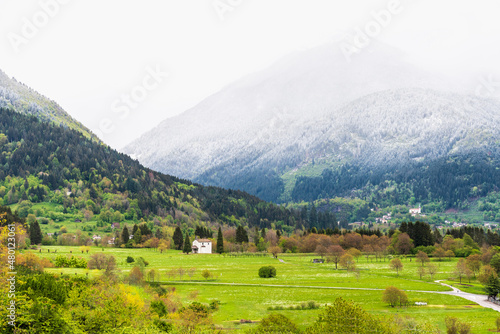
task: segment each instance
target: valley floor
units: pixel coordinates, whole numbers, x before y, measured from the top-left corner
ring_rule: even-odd
[[[451,315],[472,324],[473,333],[482,333],[494,328],[499,309],[483,302],[486,297],[460,291],[456,288],[434,282],[452,279],[457,259],[438,261],[433,260],[439,267],[439,272],[431,277],[427,274],[420,279],[417,270],[421,265],[410,258],[403,259],[404,269],[397,274],[389,268],[389,262],[363,258],[358,259],[357,265],[359,276],[341,269],[330,263],[316,264],[311,261],[318,256],[307,254],[280,254],[280,261],[269,256],[237,256],[210,254],[183,255],[178,251],[157,252],[151,249],[102,248],[91,247],[89,254],[80,252],[78,247],[60,246],[44,246],[36,254],[52,259],[59,255],[75,255],[88,259],[92,253],[101,252],[115,256],[121,275],[128,276],[134,264],[126,263],[127,256],[135,258],[142,257],[150,263],[144,271],[154,269],[160,274],[154,280],[173,293],[170,296],[185,305],[195,301],[207,304],[215,300],[221,301],[219,310],[213,313],[213,323],[227,329],[244,329],[256,325],[244,323],[240,320],[258,321],[272,312],[278,312],[288,317],[303,329],[313,324],[325,304],[331,304],[338,296],[354,301],[375,315],[411,317],[417,321],[431,323],[445,331],[444,318]],[[395,286],[406,291],[411,305],[417,302],[426,302],[427,306],[390,307],[382,301],[382,291],[388,286]],[[48,272],[95,277],[101,275],[98,270],[67,268],[46,268]],[[274,265],[278,277],[267,279],[260,278],[257,273],[260,266]],[[313,301],[319,305],[320,309],[301,309],[297,306]],[[147,302],[150,297],[145,289],[140,289],[140,296]],[[207,280],[200,275],[207,269],[211,275]]]

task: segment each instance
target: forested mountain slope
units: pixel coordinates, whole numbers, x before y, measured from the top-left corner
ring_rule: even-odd
[[[64,211],[80,215],[81,219],[88,216],[99,215],[99,221],[107,222],[144,219],[148,220],[169,218],[171,223],[184,223],[192,227],[198,224],[222,223],[232,225],[268,226],[272,223],[280,225],[299,226],[306,223],[297,212],[264,202],[255,197],[241,191],[226,190],[215,187],[206,187],[147,169],[131,158],[99,143],[92,141],[79,132],[49,123],[42,122],[37,117],[20,114],[0,107],[0,196],[3,206],[18,203],[21,216],[26,213],[23,209],[36,202],[48,202],[64,205]]]

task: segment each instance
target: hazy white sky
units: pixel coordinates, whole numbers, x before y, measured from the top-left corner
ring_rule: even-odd
[[[236,79],[265,67],[288,53],[328,42],[343,41],[346,35],[354,35],[357,29],[367,29],[376,19],[373,13],[393,10],[390,19],[381,15],[380,31],[374,30],[372,40],[388,43],[406,52],[418,63],[453,74],[478,73],[485,76],[499,72],[500,26],[500,3],[496,0],[399,0],[147,0],[0,0],[0,69],[61,104],[65,110],[92,130],[115,149],[122,147],[164,119],[182,112]]]

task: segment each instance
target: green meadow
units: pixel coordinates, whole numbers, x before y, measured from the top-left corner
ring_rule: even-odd
[[[396,315],[434,324],[445,330],[444,320],[447,315],[471,322],[474,333],[484,333],[494,328],[498,312],[484,308],[460,297],[436,293],[451,290],[433,281],[442,280],[467,292],[482,293],[481,285],[473,279],[470,284],[467,279],[462,279],[462,284],[455,280],[453,273],[458,259],[438,261],[432,260],[440,268],[432,278],[427,273],[420,279],[418,269],[421,265],[412,258],[402,258],[404,268],[398,274],[389,268],[389,262],[360,257],[357,262],[358,274],[335,267],[332,263],[316,264],[311,261],[319,256],[307,254],[279,254],[279,260],[268,256],[236,256],[212,254],[183,254],[179,251],[170,250],[163,253],[150,249],[105,248],[91,247],[88,253],[82,253],[79,246],[43,246],[40,251],[30,250],[38,255],[53,259],[58,255],[74,255],[88,259],[93,253],[100,252],[114,255],[121,275],[127,275],[134,265],[126,262],[127,257],[131,256],[135,259],[141,257],[149,263],[145,271],[153,269],[161,274],[156,279],[164,288],[175,289],[175,296],[185,304],[194,301],[209,303],[214,300],[221,301],[220,309],[213,314],[214,323],[225,328],[248,328],[255,324],[240,324],[241,319],[256,321],[273,312],[279,312],[290,318],[302,328],[306,328],[316,320],[321,308],[310,310],[290,310],[286,308],[313,301],[322,306],[341,296],[359,303],[367,311],[381,316]],[[400,308],[392,308],[382,301],[382,290],[391,285],[406,291],[411,302],[426,302],[428,306],[412,306]],[[95,277],[101,274],[96,270],[65,268],[45,268],[48,272]],[[277,271],[277,278],[262,279],[257,274],[259,267],[273,265]],[[201,272],[207,269],[212,276],[207,279],[203,278]],[[183,276],[179,276],[178,268],[184,268]],[[286,310],[269,310],[280,306]],[[147,293],[143,291],[143,297],[147,299]]]

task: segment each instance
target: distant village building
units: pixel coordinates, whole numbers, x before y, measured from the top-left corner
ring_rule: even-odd
[[[212,252],[212,244],[211,240],[207,239],[195,239],[192,244],[192,253],[197,254],[197,253],[202,254],[211,254]]]
[[[108,240],[108,244],[113,245],[115,244],[115,238],[112,238]]]
[[[418,208],[411,208],[409,211],[409,213],[413,216],[418,215],[416,214],[421,214],[421,207],[420,204]]]
[[[313,259],[312,262],[315,263],[324,263],[324,259]]]
[[[376,218],[376,222],[379,223],[385,224],[389,222],[391,220],[392,216],[392,215],[393,214],[389,213],[385,215],[384,214],[382,218]]]
[[[119,228],[120,228],[120,223],[116,222],[114,223],[112,223],[112,229]]]
[[[97,235],[93,235],[92,239],[95,241],[96,240],[101,240],[101,236]]]

